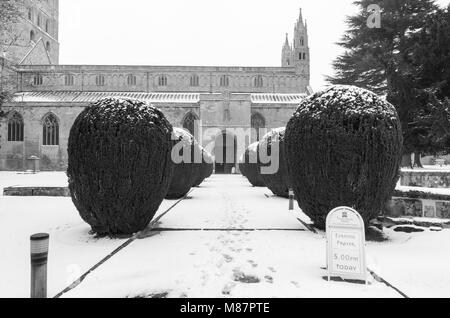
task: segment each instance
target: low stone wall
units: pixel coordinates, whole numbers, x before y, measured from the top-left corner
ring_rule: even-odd
[[[450,195],[444,195],[428,193],[416,191],[407,191],[409,192],[396,191],[393,197],[385,208],[384,215],[392,217],[400,217],[405,216],[418,217],[437,218],[450,219]]]
[[[70,190],[66,187],[7,187],[9,188],[4,188],[3,193],[4,196],[41,196],[62,197],[70,197]]]
[[[402,186],[416,187],[433,188],[450,188],[450,171],[412,171],[408,170],[401,172],[401,177],[400,181]]]

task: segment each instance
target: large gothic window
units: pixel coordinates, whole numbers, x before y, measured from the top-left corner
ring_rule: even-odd
[[[194,137],[195,135],[195,129],[198,118],[194,113],[190,112],[185,116],[185,117],[183,120],[183,128],[190,132]]]
[[[266,128],[266,123],[264,118],[261,114],[257,113],[254,113],[251,118],[251,126],[254,130],[256,134],[256,141],[261,141],[259,140],[263,137],[262,134],[262,129]]]
[[[11,115],[8,121],[8,141],[13,142],[20,142],[24,141],[24,125],[22,116],[18,113],[14,112],[12,116]]]
[[[55,115],[53,114],[48,114],[43,120],[43,145],[59,145],[59,124],[57,119]]]
[[[305,38],[301,37],[300,42],[301,46],[304,46],[304,39]]]

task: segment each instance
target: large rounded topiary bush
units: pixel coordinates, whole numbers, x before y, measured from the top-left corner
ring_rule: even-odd
[[[258,162],[260,175],[264,183],[275,195],[288,198],[289,196],[289,177],[287,171],[287,167],[285,159],[284,150],[285,128],[279,128],[273,130],[264,136],[262,140],[259,143],[257,152],[258,151],[260,157]]]
[[[125,235],[132,234],[144,229],[153,218],[167,192],[171,178],[173,169],[170,156],[172,144],[171,137],[172,127],[160,110],[140,101],[124,99],[107,98],[97,101],[85,109],[76,119],[71,129],[68,145],[68,174],[71,197],[82,218],[91,226],[93,231],[100,235]]]
[[[350,86],[335,86],[310,96],[303,101],[287,125],[285,141],[288,168],[293,184],[293,188],[300,207],[313,221],[318,228],[324,229],[327,215],[331,210],[339,206],[349,206],[361,213],[366,223],[378,215],[394,189],[398,179],[402,150],[402,133],[400,121],[395,108],[390,104],[370,91]]]
[[[213,160],[211,154],[207,151],[205,149],[201,148],[202,154],[202,160],[201,164],[197,164],[197,167],[198,171],[196,173],[196,178],[193,186],[196,187],[200,186],[203,182],[203,181],[211,176],[213,172],[214,167],[213,166]]]
[[[258,143],[254,143],[247,148],[241,159],[239,163],[239,168],[242,175],[246,177],[251,184],[255,187],[265,187],[265,185],[259,171],[258,158],[257,151],[258,147]]]
[[[187,131],[181,128],[174,128],[173,135],[174,145],[172,157],[175,166],[173,175],[168,192],[167,191],[166,199],[179,199],[185,196],[190,190],[194,184],[197,177],[200,172],[199,167],[195,163],[195,153],[201,151],[200,147],[193,136]]]

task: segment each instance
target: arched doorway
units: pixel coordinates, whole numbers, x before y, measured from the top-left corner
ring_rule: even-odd
[[[217,174],[231,174],[236,166],[237,158],[237,141],[236,136],[230,133],[223,132],[217,136],[215,140],[214,154],[215,158],[215,170]]]
[[[192,112],[187,113],[182,121],[182,124],[183,128],[190,132],[194,137],[198,139],[198,137],[196,133],[198,129],[198,122],[199,118],[191,111]]]
[[[266,122],[264,117],[259,113],[253,113],[251,117],[251,126],[254,131],[255,135],[254,138],[254,142],[257,142],[261,140],[263,136],[263,129],[266,128]]]

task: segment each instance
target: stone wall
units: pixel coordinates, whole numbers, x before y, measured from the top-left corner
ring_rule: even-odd
[[[297,73],[296,68],[266,67],[204,67],[194,66],[190,67],[152,66],[121,66],[117,65],[105,66],[76,66],[64,65],[48,67],[27,65],[19,67],[19,91],[102,91],[158,92],[185,92],[208,93],[223,93],[228,91],[238,93],[306,93],[309,82],[309,76]],[[36,86],[34,80],[35,76],[43,76],[42,85]],[[255,79],[258,75],[262,77],[262,86],[255,86]],[[228,76],[228,86],[221,85],[221,76]],[[193,76],[198,76],[198,85],[192,85],[191,80]],[[160,85],[159,79],[163,75],[167,80],[165,85]],[[67,84],[66,79],[67,75],[73,77],[73,83]],[[134,76],[136,81],[129,85],[128,76]],[[104,84],[98,85],[98,76],[104,77]]]
[[[404,198],[394,197],[387,205],[384,211],[386,216],[395,217],[418,217],[437,218],[450,219],[450,201],[427,200],[415,198]]]
[[[411,171],[401,171],[401,179],[400,181],[402,186],[418,187],[431,188],[450,188],[450,171]]]

